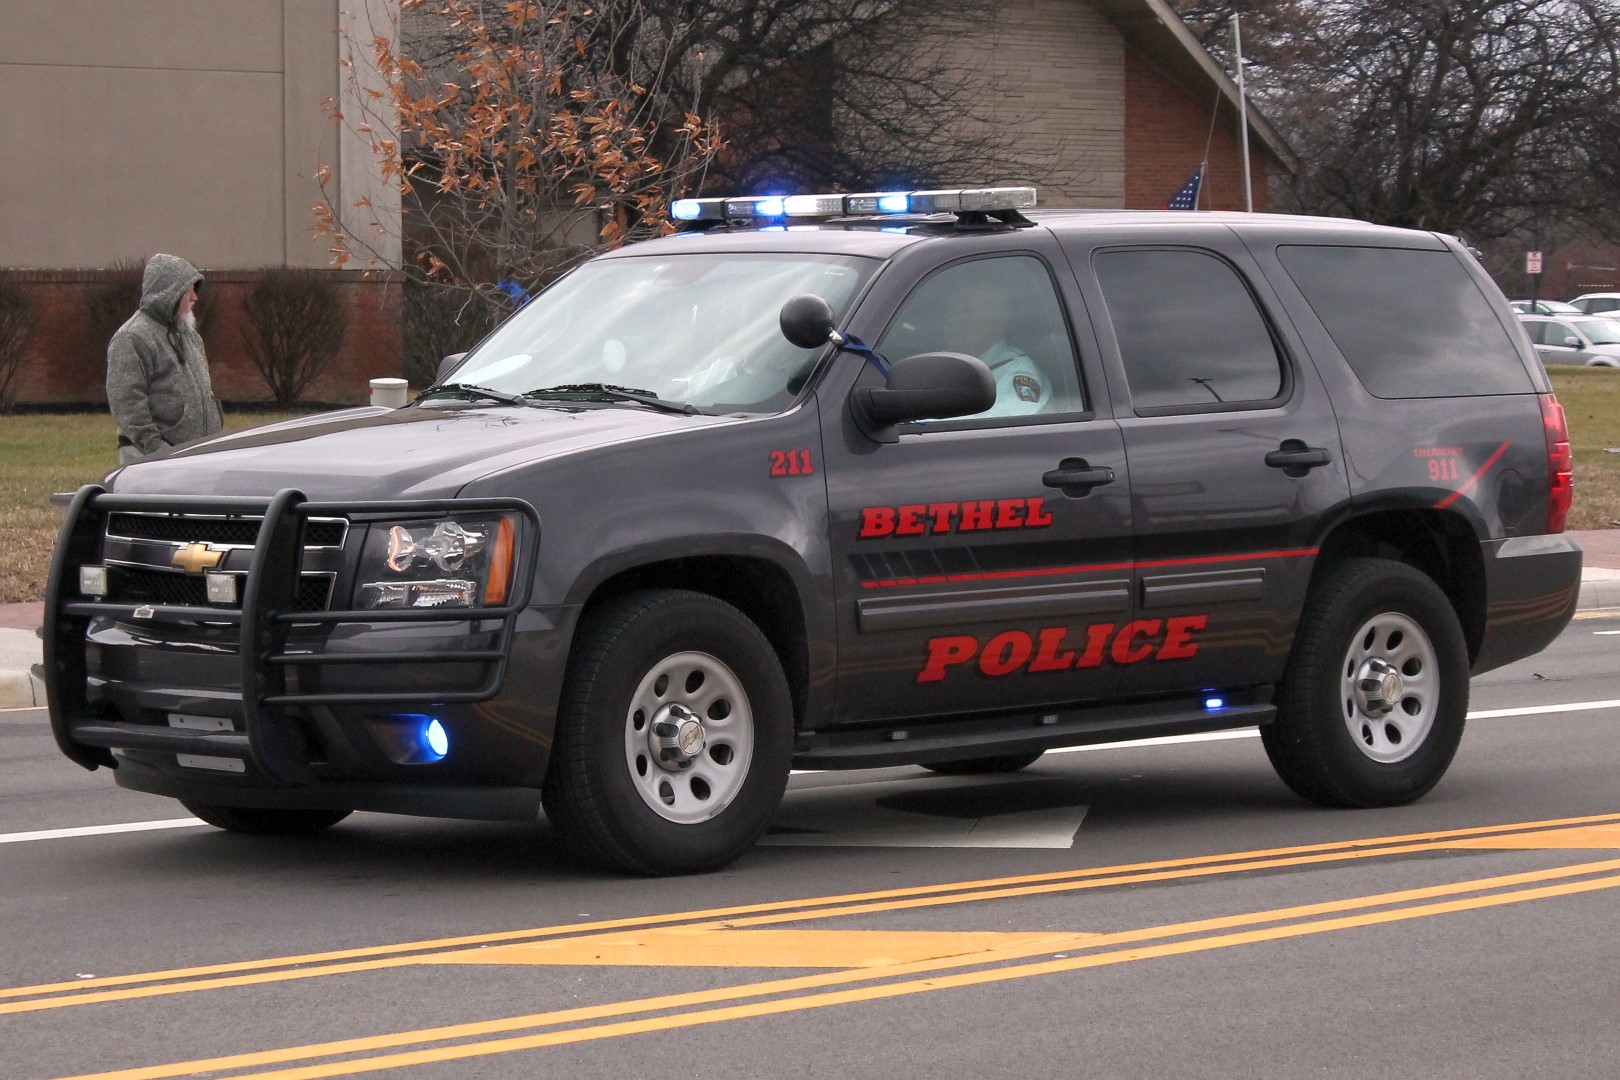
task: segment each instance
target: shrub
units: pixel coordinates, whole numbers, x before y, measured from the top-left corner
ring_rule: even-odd
[[[267,385],[278,407],[288,408],[298,402],[304,393],[336,360],[348,329],[351,314],[336,284],[319,271],[281,267],[265,269],[262,278],[250,289],[243,303],[241,332],[244,349]]]
[[[14,405],[14,383],[28,354],[28,347],[34,331],[33,303],[23,290],[11,282],[0,280],[0,413],[9,413]]]

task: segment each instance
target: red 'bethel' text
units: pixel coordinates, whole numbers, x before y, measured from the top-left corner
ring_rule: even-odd
[[[942,533],[1047,527],[1054,519],[1044,508],[1044,497],[1025,498],[870,507],[863,507],[859,537],[865,539],[893,536],[911,536]]]

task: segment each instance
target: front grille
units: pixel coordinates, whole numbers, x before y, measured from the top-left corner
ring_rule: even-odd
[[[182,515],[168,515],[122,512],[109,515],[107,529],[108,537],[188,543],[205,543],[251,547],[256,543],[261,519],[254,517],[217,517]],[[309,521],[305,527],[304,545],[311,547],[339,547],[343,543],[347,528],[347,521],[325,519]]]
[[[111,592],[107,598],[110,602],[182,606],[209,607],[205,589],[205,579],[200,575],[169,572],[138,567],[114,566],[111,570],[109,584]],[[330,573],[301,574],[295,597],[294,609],[301,612],[326,610],[329,606],[334,579]]]

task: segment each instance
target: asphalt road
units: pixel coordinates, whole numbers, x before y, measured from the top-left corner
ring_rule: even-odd
[[[57,831],[184,819],[176,803],[128,792],[57,757],[41,711],[0,712],[0,1080],[78,1076],[209,1077],[762,1077],[1615,1077],[1619,1062],[1620,916],[1620,619],[1580,619],[1542,656],[1475,680],[1470,728],[1449,777],[1419,805],[1387,811],[1324,811],[1295,800],[1274,777],[1253,734],[1052,754],[1016,779],[948,780],[912,770],[796,776],[771,841],[722,874],[657,881],[601,877],[562,862],[547,828],[357,816],[311,842],[242,838],[186,822],[114,833]]]

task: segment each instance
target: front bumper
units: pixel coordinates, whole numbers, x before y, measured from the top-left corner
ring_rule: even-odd
[[[527,608],[540,527],[534,508],[518,500],[443,500],[336,505],[312,503],[291,489],[267,499],[117,495],[90,486],[75,494],[64,521],[48,582],[45,618],[45,681],[53,733],[63,754],[86,768],[114,767],[123,786],[236,805],[315,805],[504,817],[465,793],[518,789],[530,803],[543,773],[552,725],[533,703],[555,699],[534,685],[539,673],[561,671],[560,636],[546,612]],[[507,601],[502,607],[389,611],[311,610],[298,596],[309,519],[341,517],[354,526],[389,520],[490,512],[515,513],[522,518]],[[258,519],[257,537],[238,608],[79,598],[79,567],[99,560],[107,516],[116,512]],[[429,714],[451,732],[453,752],[431,763],[413,760],[400,731],[420,714]],[[501,693],[513,663],[526,674],[523,694]]]

